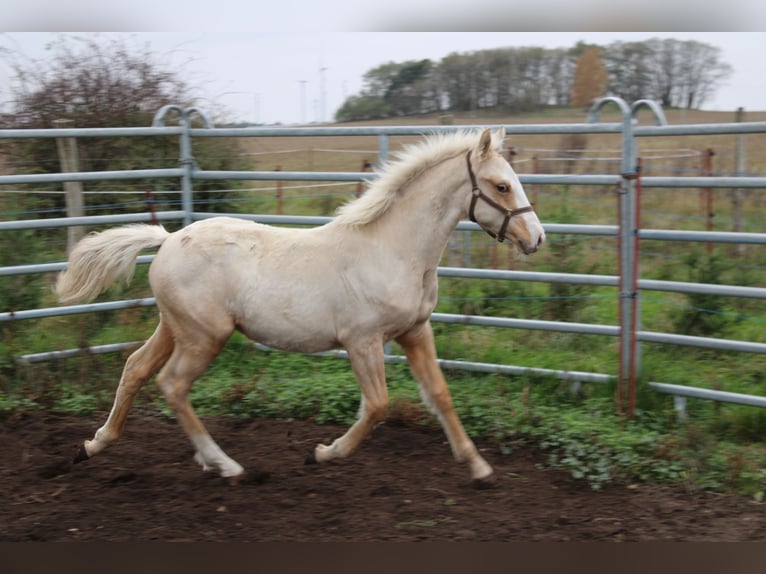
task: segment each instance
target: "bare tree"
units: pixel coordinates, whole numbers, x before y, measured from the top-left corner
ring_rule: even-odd
[[[638,99],[649,97],[656,97],[650,93],[652,73],[649,46],[644,42],[613,42],[604,48],[603,60],[609,76],[609,93],[623,98],[628,101],[634,101]]]
[[[643,42],[613,42],[604,49],[604,61],[609,73],[609,92],[630,101],[642,98],[656,99],[667,107],[699,108],[710,98],[719,84],[731,74],[732,67],[721,60],[719,48],[701,42],[654,38]]]
[[[716,47],[692,40],[680,42],[679,51],[678,82],[678,91],[679,97],[676,103],[677,107],[698,108],[706,102],[714,92],[716,87],[732,74],[732,67],[720,59],[721,50]]]

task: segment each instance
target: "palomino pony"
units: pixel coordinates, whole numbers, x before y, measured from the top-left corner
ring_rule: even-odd
[[[466,463],[477,486],[492,480],[492,467],[481,457],[458,418],[437,359],[429,318],[437,302],[437,266],[452,230],[467,215],[498,240],[511,239],[526,255],[535,252],[544,240],[544,231],[512,168],[499,152],[505,134],[502,128],[494,134],[489,130],[432,136],[400,153],[398,160],[386,166],[362,197],[342,207],[331,223],[311,229],[280,228],[224,217],[202,220],[171,234],[160,226],[131,225],[89,235],[73,248],[67,269],[59,276],[56,288],[61,302],[90,301],[118,278],[130,279],[140,250],[161,246],[150,268],[149,279],[161,317],[152,337],[127,359],[108,420],[79,450],[75,462],[89,459],[119,439],[137,390],[159,370],[158,385],[196,450],[195,459],[205,470],[214,469],[235,483],[245,470],[215,443],[189,403],[188,392],[237,328],[252,339],[277,349],[309,353],[345,347],[361,390],[361,407],[355,424],[329,445],[318,444],[311,455],[315,463],[349,456],[376,424],[384,420],[388,404],[383,345],[395,339],[404,350],[424,400],[440,420],[456,460]]]

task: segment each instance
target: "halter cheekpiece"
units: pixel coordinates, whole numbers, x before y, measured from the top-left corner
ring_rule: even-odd
[[[505,234],[511,218],[516,215],[534,211],[534,207],[531,205],[515,209],[509,209],[494,201],[479,188],[476,178],[471,165],[471,150],[466,155],[467,166],[472,187],[472,196],[469,211],[469,217],[471,221],[478,224],[492,237],[501,243],[506,239]],[[486,228],[477,222],[474,213],[475,207],[479,199],[483,200],[485,203],[499,211],[504,215],[504,219],[499,231],[497,234]]]

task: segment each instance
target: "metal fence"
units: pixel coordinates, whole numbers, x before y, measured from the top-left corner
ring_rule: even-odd
[[[589,225],[544,223],[546,233],[618,238],[619,275],[572,274],[452,267],[439,267],[439,276],[616,287],[619,301],[619,325],[608,325],[438,313],[432,315],[434,322],[600,335],[619,339],[619,368],[617,373],[596,373],[460,361],[441,361],[443,367],[495,373],[548,375],[576,383],[618,381],[618,405],[632,413],[635,402],[636,374],[640,369],[640,343],[647,342],[766,354],[764,343],[645,331],[640,328],[640,293],[646,291],[707,294],[765,299],[766,288],[641,279],[639,275],[639,241],[646,240],[766,244],[766,233],[735,233],[653,229],[639,228],[639,193],[641,188],[766,188],[766,177],[645,177],[638,167],[637,138],[677,135],[766,134],[766,122],[678,125],[668,125],[663,112],[655,102],[642,100],[630,105],[618,98],[605,98],[596,102],[584,123],[569,124],[505,125],[507,135],[548,134],[622,134],[621,173],[609,175],[520,174],[523,185],[571,185],[606,186],[618,189],[619,217],[616,225]],[[119,224],[147,221],[180,221],[184,224],[222,214],[195,211],[193,198],[195,182],[207,180],[238,180],[359,182],[376,176],[368,172],[215,171],[198,169],[192,153],[192,138],[233,137],[377,136],[379,162],[387,161],[390,136],[413,136],[482,126],[292,127],[213,128],[200,110],[167,106],[158,111],[152,127],[138,128],[0,130],[0,139],[33,138],[179,136],[181,161],[177,167],[135,170],[36,174],[32,175],[0,175],[0,185],[38,183],[164,178],[180,181],[182,209],[139,214],[89,216],[0,222],[0,232],[100,224]],[[154,298],[1,312],[0,322],[26,320],[154,305]],[[764,397],[652,382],[648,383],[658,391],[675,395],[678,412],[683,413],[686,396],[765,407]],[[82,354],[112,352],[136,346],[138,342],[123,343],[24,355],[18,360],[30,363]],[[328,222],[329,217],[228,214],[264,223],[314,226]],[[0,267],[0,276],[56,272],[65,268],[65,262]],[[609,124],[598,121],[604,105],[617,105],[623,121]],[[656,125],[642,126],[635,121],[638,110],[650,109]],[[180,126],[165,127],[167,114],[177,115]],[[475,223],[460,222],[457,229],[473,231],[480,229]],[[202,128],[191,127],[194,115],[202,118]],[[403,356],[386,355],[389,362],[403,362]],[[139,263],[148,263],[153,256],[139,256]],[[329,354],[343,357],[342,351]]]

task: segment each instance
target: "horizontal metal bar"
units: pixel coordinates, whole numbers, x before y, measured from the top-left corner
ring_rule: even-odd
[[[635,126],[633,130],[634,135],[643,137],[652,136],[689,135],[712,135],[735,134],[762,133],[766,132],[766,122],[732,122],[730,123],[700,124],[668,125],[658,126]]]
[[[766,188],[766,177],[747,177],[743,176],[723,177],[695,177],[647,176],[641,178],[641,185],[645,188]]]
[[[453,132],[459,130],[476,130],[486,128],[487,124],[448,126],[422,125],[418,126],[358,126],[336,127],[268,127],[230,128],[193,128],[188,131],[192,137],[274,137],[333,136],[420,136],[428,134]],[[179,136],[184,130],[179,126],[161,127],[83,128],[25,129],[0,129],[0,139],[83,137]],[[703,135],[713,134],[766,133],[766,122],[742,122],[736,123],[669,125],[659,126],[635,126],[632,131],[636,136]],[[606,123],[541,124],[504,124],[505,132],[510,135],[586,133],[621,133],[622,123]]]
[[[716,295],[727,296],[766,299],[766,288],[742,286],[709,284],[644,279],[640,279],[638,283],[640,290],[690,293]]]
[[[192,137],[292,137],[315,136],[419,136],[436,133],[446,133],[462,130],[477,130],[485,128],[489,124],[475,124],[456,126],[417,125],[413,126],[282,127],[214,128],[193,128],[188,131]],[[25,129],[0,129],[0,139],[63,137],[105,137],[179,135],[184,131],[180,126],[161,127],[83,128]],[[766,133],[766,122],[737,122],[731,123],[648,126],[636,125],[633,129],[634,135],[644,137],[650,136]],[[535,124],[507,124],[503,126],[507,134],[527,135],[532,134],[601,133],[621,133],[624,126],[620,121],[599,123]]]
[[[138,307],[144,307],[156,305],[154,297],[138,299],[85,304],[28,310],[13,311],[0,313],[0,322],[5,322],[17,320],[35,319],[78,314],[102,311],[110,311]]]
[[[293,137],[316,136],[377,136],[381,135],[396,136],[419,136],[438,133],[448,133],[465,130],[478,130],[486,128],[488,124],[477,124],[473,125],[447,126],[426,125],[414,126],[358,126],[336,127],[270,127],[191,129],[189,134],[193,137]],[[553,134],[576,133],[619,133],[622,129],[622,123],[576,123],[572,124],[504,124],[506,134]],[[489,124],[499,126],[503,124]]]
[[[184,175],[185,171],[180,168],[165,168],[161,169],[128,170],[118,171],[73,172],[61,173],[10,175],[0,175],[0,185],[47,183],[56,183],[76,181],[128,180],[139,179],[170,178],[178,178]]]
[[[356,182],[376,179],[379,175],[374,172],[326,172],[250,171],[196,170],[191,174],[194,180],[244,180],[267,181],[323,181]],[[545,174],[519,174],[521,182],[525,184],[544,184],[559,185],[563,184],[580,185],[617,185],[622,178],[614,175],[567,175]]]
[[[543,223],[543,227],[546,233],[559,234],[602,236],[609,236],[616,237],[619,229],[617,225],[596,225],[568,224]]]
[[[30,274],[56,272],[64,270],[67,266],[67,261],[58,262],[0,267],[0,276],[9,276]],[[141,255],[137,257],[137,264],[144,264],[151,263],[156,255]]]
[[[489,363],[441,359],[437,358],[437,362],[442,369],[449,370],[458,370],[518,376],[523,375],[534,375],[546,377],[554,377],[561,380],[600,383],[608,383],[615,378],[606,374],[577,371],[561,370],[518,366]],[[391,364],[408,364],[407,356],[386,354],[383,358],[385,362]],[[335,350],[326,352],[313,354],[313,356],[326,356],[344,359],[348,359],[348,353],[344,350]],[[258,350],[273,350],[262,345],[257,345]]]
[[[604,286],[617,286],[620,279],[616,276],[589,274],[576,274],[506,270],[474,268],[444,267],[438,267],[438,275],[444,277],[452,277],[520,281],[528,281],[552,283],[580,284]]]
[[[561,380],[597,383],[608,383],[615,378],[607,374],[576,371],[517,366],[475,362],[437,359],[438,364],[444,369],[450,369],[519,376],[524,375],[532,375],[557,378]],[[405,361],[407,357],[402,357]]]
[[[697,231],[679,230],[649,229],[639,229],[637,233],[639,238],[649,240],[660,240],[725,243],[760,244],[766,244],[766,234],[762,233],[730,232]]]
[[[675,334],[644,331],[637,331],[636,336],[639,341],[657,343],[664,343],[720,350],[744,352],[758,354],[766,354],[766,344],[754,342],[692,336]]]
[[[766,408],[766,397],[708,389],[656,382],[648,382],[649,386],[660,392],[673,395],[704,399],[709,400]]]
[[[66,268],[66,262],[56,262],[54,263],[34,264],[0,267],[0,276],[9,276],[33,274],[39,273],[56,272],[60,271]]]
[[[580,323],[536,320],[468,315],[433,313],[430,319],[435,322],[476,326],[483,326],[537,330],[612,336],[618,336],[621,329],[617,326],[601,325]]]
[[[378,175],[372,172],[320,172],[256,171],[232,171],[210,170],[194,170],[191,177],[196,180],[252,180],[275,181],[324,181],[357,182],[365,180],[375,179]]]
[[[28,220],[0,221],[0,231],[55,228],[77,226],[102,225],[109,225],[152,221],[152,213],[135,213],[130,214],[106,215]],[[171,220],[182,219],[186,212],[180,211],[167,211],[157,212],[153,215],[159,220]]]
[[[24,365],[39,363],[53,360],[71,358],[86,355],[103,354],[135,349],[142,345],[145,341],[134,341],[130,342],[99,345],[55,351],[28,354],[19,356],[17,362]]]
[[[123,137],[146,136],[179,135],[183,132],[183,128],[179,126],[173,127],[149,127],[95,128],[64,128],[42,129],[0,129],[0,139],[44,138],[85,137]]]
[[[620,175],[603,175],[595,174],[591,175],[561,174],[530,174],[518,173],[520,181],[524,184],[571,185],[598,185],[615,186],[619,184],[622,179]]]

